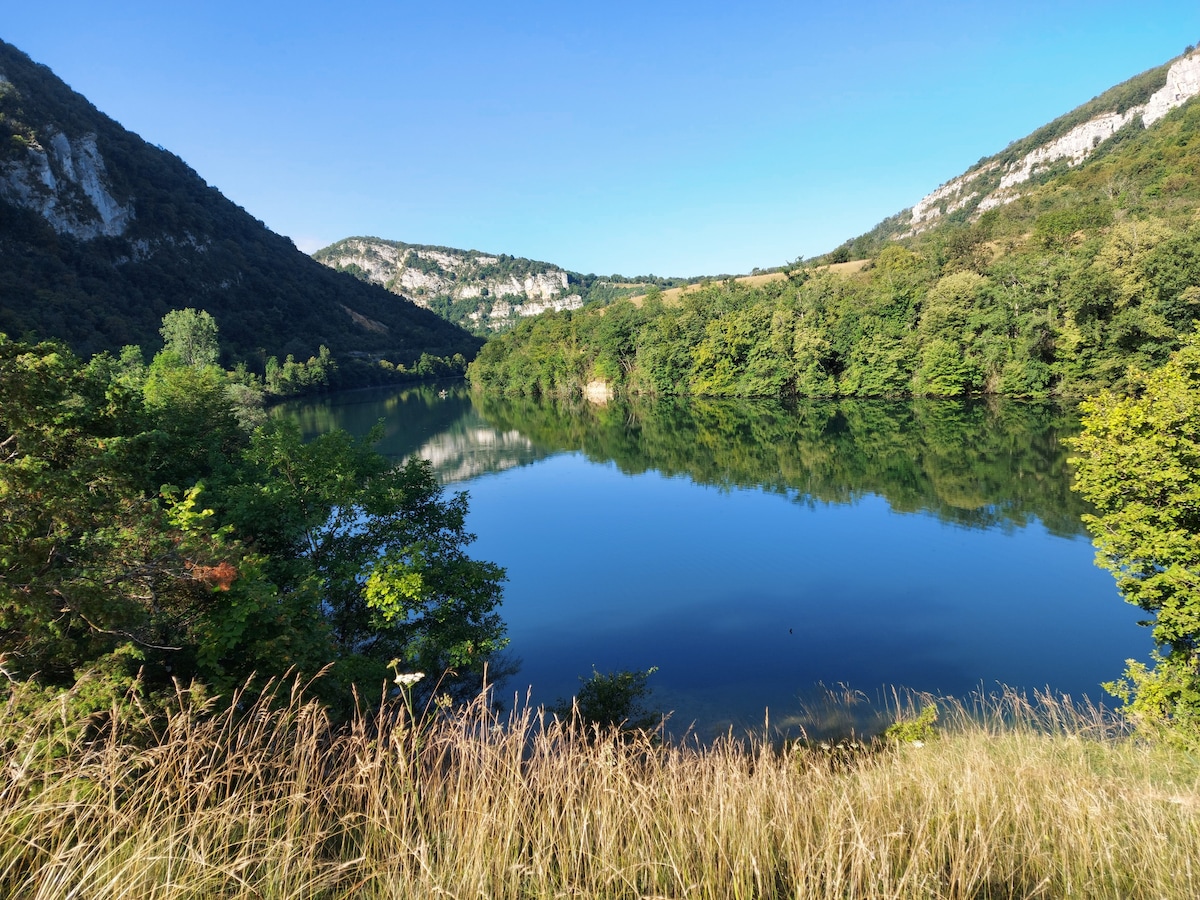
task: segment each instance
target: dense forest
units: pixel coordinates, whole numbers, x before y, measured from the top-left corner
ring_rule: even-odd
[[[193,306],[208,311],[220,325],[222,362],[229,367],[241,362],[263,375],[268,358],[308,360],[324,345],[339,363],[339,385],[388,380],[379,360],[412,369],[423,355],[472,358],[481,341],[435,315],[381,289],[323,267],[210,186],[178,156],[147,143],[105,115],[45,68],[0,40],[0,301],[0,331],[19,338],[63,340],[82,356],[134,344],[151,350],[161,346],[158,331],[161,318],[170,310]],[[49,210],[87,222],[97,216],[92,199],[80,186],[85,162],[95,166],[105,190],[129,215],[121,233],[77,233],[54,227],[44,213]],[[22,195],[48,179],[58,194]],[[97,161],[80,150],[93,138]],[[36,175],[18,186],[22,168]]]
[[[619,301],[603,310],[545,315],[487,344],[469,372],[473,385],[498,394],[576,396],[589,381],[600,380],[630,394],[734,396],[959,396],[991,393],[1018,396],[1079,396],[1124,383],[1128,368],[1161,365],[1200,314],[1200,227],[1194,218],[1200,197],[1200,103],[1176,109],[1148,130],[1135,121],[1101,145],[1077,168],[1063,162],[1034,177],[1023,196],[974,216],[961,209],[920,234],[899,238],[899,220],[867,242],[851,242],[835,257],[796,264],[779,280],[751,287],[733,280],[713,281],[665,303],[653,291],[641,301]],[[850,257],[854,245],[871,252],[856,271],[825,264]]]
[[[486,664],[506,642],[498,613],[504,569],[467,557],[466,495],[444,496],[427,460],[413,459],[401,466],[371,449],[378,432],[361,441],[337,431],[306,441],[292,420],[266,417],[260,405],[264,386],[246,372],[219,369],[216,330],[207,314],[181,310],[163,322],[164,348],[146,365],[135,347],[118,357],[101,353],[85,363],[61,344],[16,342],[0,337],[0,669],[12,682],[27,681],[53,691],[84,685],[79,703],[100,710],[135,685],[149,696],[192,682],[223,692],[285,674],[323,677],[316,690],[336,712],[354,706],[353,685],[362,685],[367,703],[375,700],[391,665],[430,674],[417,693],[474,694]]]

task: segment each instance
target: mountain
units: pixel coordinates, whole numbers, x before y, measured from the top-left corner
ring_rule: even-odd
[[[1097,154],[1103,154],[1154,125],[1172,111],[1200,93],[1200,54],[1191,49],[1179,59],[1145,72],[1113,88],[1010,145],[1001,152],[984,159],[919,200],[913,207],[885,220],[865,235],[851,239],[831,255],[832,261],[866,257],[890,240],[918,235],[940,224],[977,221],[984,212],[1013,203]]]
[[[988,394],[1077,397],[1124,385],[1131,369],[1160,366],[1200,319],[1200,52],[1191,47],[1183,56],[1119,85],[970,168],[920,201],[823,257],[796,264],[775,281],[725,281],[606,308],[603,315],[540,316],[487,343],[468,373],[475,384],[498,393],[603,396],[610,392],[728,396],[954,396]]]
[[[313,258],[320,263],[385,288],[466,327],[498,331],[512,324],[517,318],[551,310],[579,309],[583,304],[582,295],[572,287],[571,275],[557,266],[526,259],[437,246],[415,245],[369,237],[350,237],[313,253]]]
[[[622,298],[643,294],[652,287],[669,288],[689,283],[697,279],[585,275],[551,264],[520,257],[430,245],[412,244],[372,237],[348,237],[316,252],[312,257],[326,266],[380,286],[480,335],[506,331],[522,319],[549,311],[575,310],[587,305],[603,305]]]
[[[244,362],[261,372],[266,356],[309,358],[324,344],[342,363],[380,359],[410,365],[423,354],[473,356],[481,341],[427,310],[382,289],[322,266],[219,193],[173,153],[150,145],[102,113],[52,73],[9,44],[0,41],[0,331],[13,337],[60,338],[82,355],[135,343],[146,348],[161,344],[158,331],[163,314],[175,308],[206,309],[218,323],[225,364]]]

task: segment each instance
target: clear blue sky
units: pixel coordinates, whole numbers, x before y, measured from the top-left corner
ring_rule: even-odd
[[[381,0],[165,3],[58,0],[52,4],[8,3],[0,20],[0,36],[43,63],[121,124],[176,153],[228,197],[308,251],[353,234],[530,256],[582,272],[675,275],[739,273],[826,251],[907,206],[975,162],[1106,89],[1200,42],[1200,4],[1197,0],[944,2],[626,2],[414,2]]]

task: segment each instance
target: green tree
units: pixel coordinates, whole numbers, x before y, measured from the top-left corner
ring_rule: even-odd
[[[475,537],[466,531],[467,495],[461,492],[446,500],[427,460],[413,459],[400,467],[371,449],[382,433],[377,429],[360,442],[344,432],[331,432],[305,444],[295,422],[275,419],[255,432],[242,465],[229,483],[214,485],[210,499],[242,538],[265,555],[264,571],[283,596],[296,598],[327,626],[336,682],[346,687],[350,682],[379,683],[389,660],[397,658],[428,675],[421,687],[470,693],[479,683],[485,665],[508,643],[497,611],[506,574],[500,566],[471,559],[464,550]]]
[[[1084,430],[1072,445],[1078,453],[1076,488],[1096,506],[1097,514],[1084,516],[1098,550],[1097,563],[1112,573],[1125,599],[1152,614],[1153,637],[1159,648],[1151,668],[1130,659],[1124,680],[1110,687],[1142,725],[1153,728],[1165,726],[1192,743],[1200,740],[1200,335],[1198,331],[1158,370],[1130,374],[1137,393],[1125,397],[1106,391],[1084,404]]]
[[[644,671],[626,670],[604,674],[594,669],[589,679],[580,678],[581,686],[577,694],[571,701],[561,700],[555,706],[554,713],[565,721],[576,720],[588,727],[596,727],[602,730],[618,728],[626,732],[651,731],[662,725],[664,717],[661,712],[648,709],[644,702],[651,692],[647,682],[649,677],[657,671],[657,666]]]
[[[188,308],[169,312],[163,318],[160,333],[164,340],[166,351],[177,356],[183,365],[197,367],[216,365],[219,357],[218,332],[216,321],[208,312]]]
[[[60,345],[11,343],[0,334],[0,660],[9,675],[66,687],[98,669],[127,684],[141,668],[144,682],[166,688],[171,678],[197,679],[224,691],[252,675],[281,675],[293,668],[311,675],[332,664],[334,674],[317,685],[331,705],[348,707],[355,683],[367,699],[377,696],[393,657],[432,676],[422,683],[463,691],[477,684],[485,663],[505,644],[503,624],[497,612],[504,570],[466,556],[466,495],[444,498],[428,463],[416,459],[400,467],[341,432],[305,444],[294,423],[272,422],[247,435],[239,426],[223,373],[211,366],[195,368],[172,364],[173,353],[160,354],[140,387],[129,383],[122,363],[104,356],[86,365]]]
[[[0,649],[9,672],[64,686],[96,666],[129,676],[141,665],[149,666],[149,677],[194,677],[202,638],[227,616],[229,607],[247,599],[252,580],[242,576],[247,561],[241,546],[196,506],[196,491],[148,489],[144,486],[161,443],[138,394],[107,378],[108,360],[87,366],[58,344],[16,344],[0,336],[0,573]]]

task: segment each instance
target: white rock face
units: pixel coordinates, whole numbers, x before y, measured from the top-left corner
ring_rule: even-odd
[[[445,279],[435,274],[429,274],[416,269],[405,268],[400,270],[399,275],[396,282],[400,288],[410,291],[425,291],[429,293],[440,293],[449,292],[445,289],[450,286]]]
[[[949,214],[966,205],[972,199],[978,195],[978,191],[970,190],[971,183],[980,176],[996,169],[999,165],[994,163],[981,170],[962,176],[946,183],[914,205],[912,209],[912,234],[923,230],[922,225],[933,221],[945,214]]]
[[[582,297],[578,293],[543,301],[532,301],[521,304],[511,304],[502,300],[493,304],[489,314],[480,309],[469,314],[468,318],[476,324],[483,323],[492,330],[500,330],[517,318],[526,317],[552,311],[557,312],[580,309],[583,305]]]
[[[343,268],[354,264],[364,271],[372,283],[385,284],[395,270],[403,251],[386,244],[354,239],[343,243],[339,256],[327,260],[326,264],[335,268]]]
[[[1010,202],[1021,196],[1016,188],[1053,163],[1064,160],[1071,166],[1078,165],[1099,146],[1132,121],[1140,118],[1144,127],[1149,127],[1173,109],[1200,94],[1200,50],[1176,61],[1168,70],[1165,85],[1151,96],[1146,104],[1129,108],[1123,113],[1105,113],[1079,125],[1050,142],[1035,149],[1005,169],[997,187],[981,199],[976,208],[977,214]],[[905,236],[910,236],[926,229],[941,217],[963,207],[980,194],[972,188],[979,179],[997,170],[999,164],[993,163],[943,185],[913,206],[910,229]]]
[[[1071,166],[1079,164],[1101,143],[1141,113],[1141,107],[1135,107],[1122,114],[1113,113],[1101,115],[1074,128],[1050,143],[1037,148],[1024,157],[1001,178],[998,190],[1003,191],[1027,180],[1037,171],[1059,160],[1066,159]]]
[[[407,297],[417,304],[428,308],[430,296],[447,296],[455,300],[479,300],[480,306],[466,317],[493,330],[502,329],[518,318],[552,310],[579,309],[583,304],[579,294],[567,294],[570,279],[565,271],[554,268],[531,274],[488,275],[483,269],[501,263],[499,257],[466,251],[404,247],[370,239],[354,238],[341,243],[336,254],[322,259],[325,264],[335,268],[357,267],[371,281]]]
[[[1173,109],[1181,105],[1189,99],[1200,94],[1200,53],[1194,53],[1173,64],[1168,72],[1166,84],[1150,98],[1144,108],[1143,123],[1147,127],[1160,119]]]
[[[123,235],[134,216],[132,204],[122,204],[113,197],[107,186],[107,174],[93,133],[71,141],[62,132],[51,132],[47,141],[48,149],[38,145],[30,147],[23,158],[9,162],[0,168],[0,196],[18,206],[38,212],[59,234],[68,234],[85,241],[101,236]]]
[[[554,311],[558,312],[582,308],[583,303],[581,295],[575,294],[566,296],[540,301],[531,301],[516,307],[516,315],[525,316],[536,315],[548,311]]]

